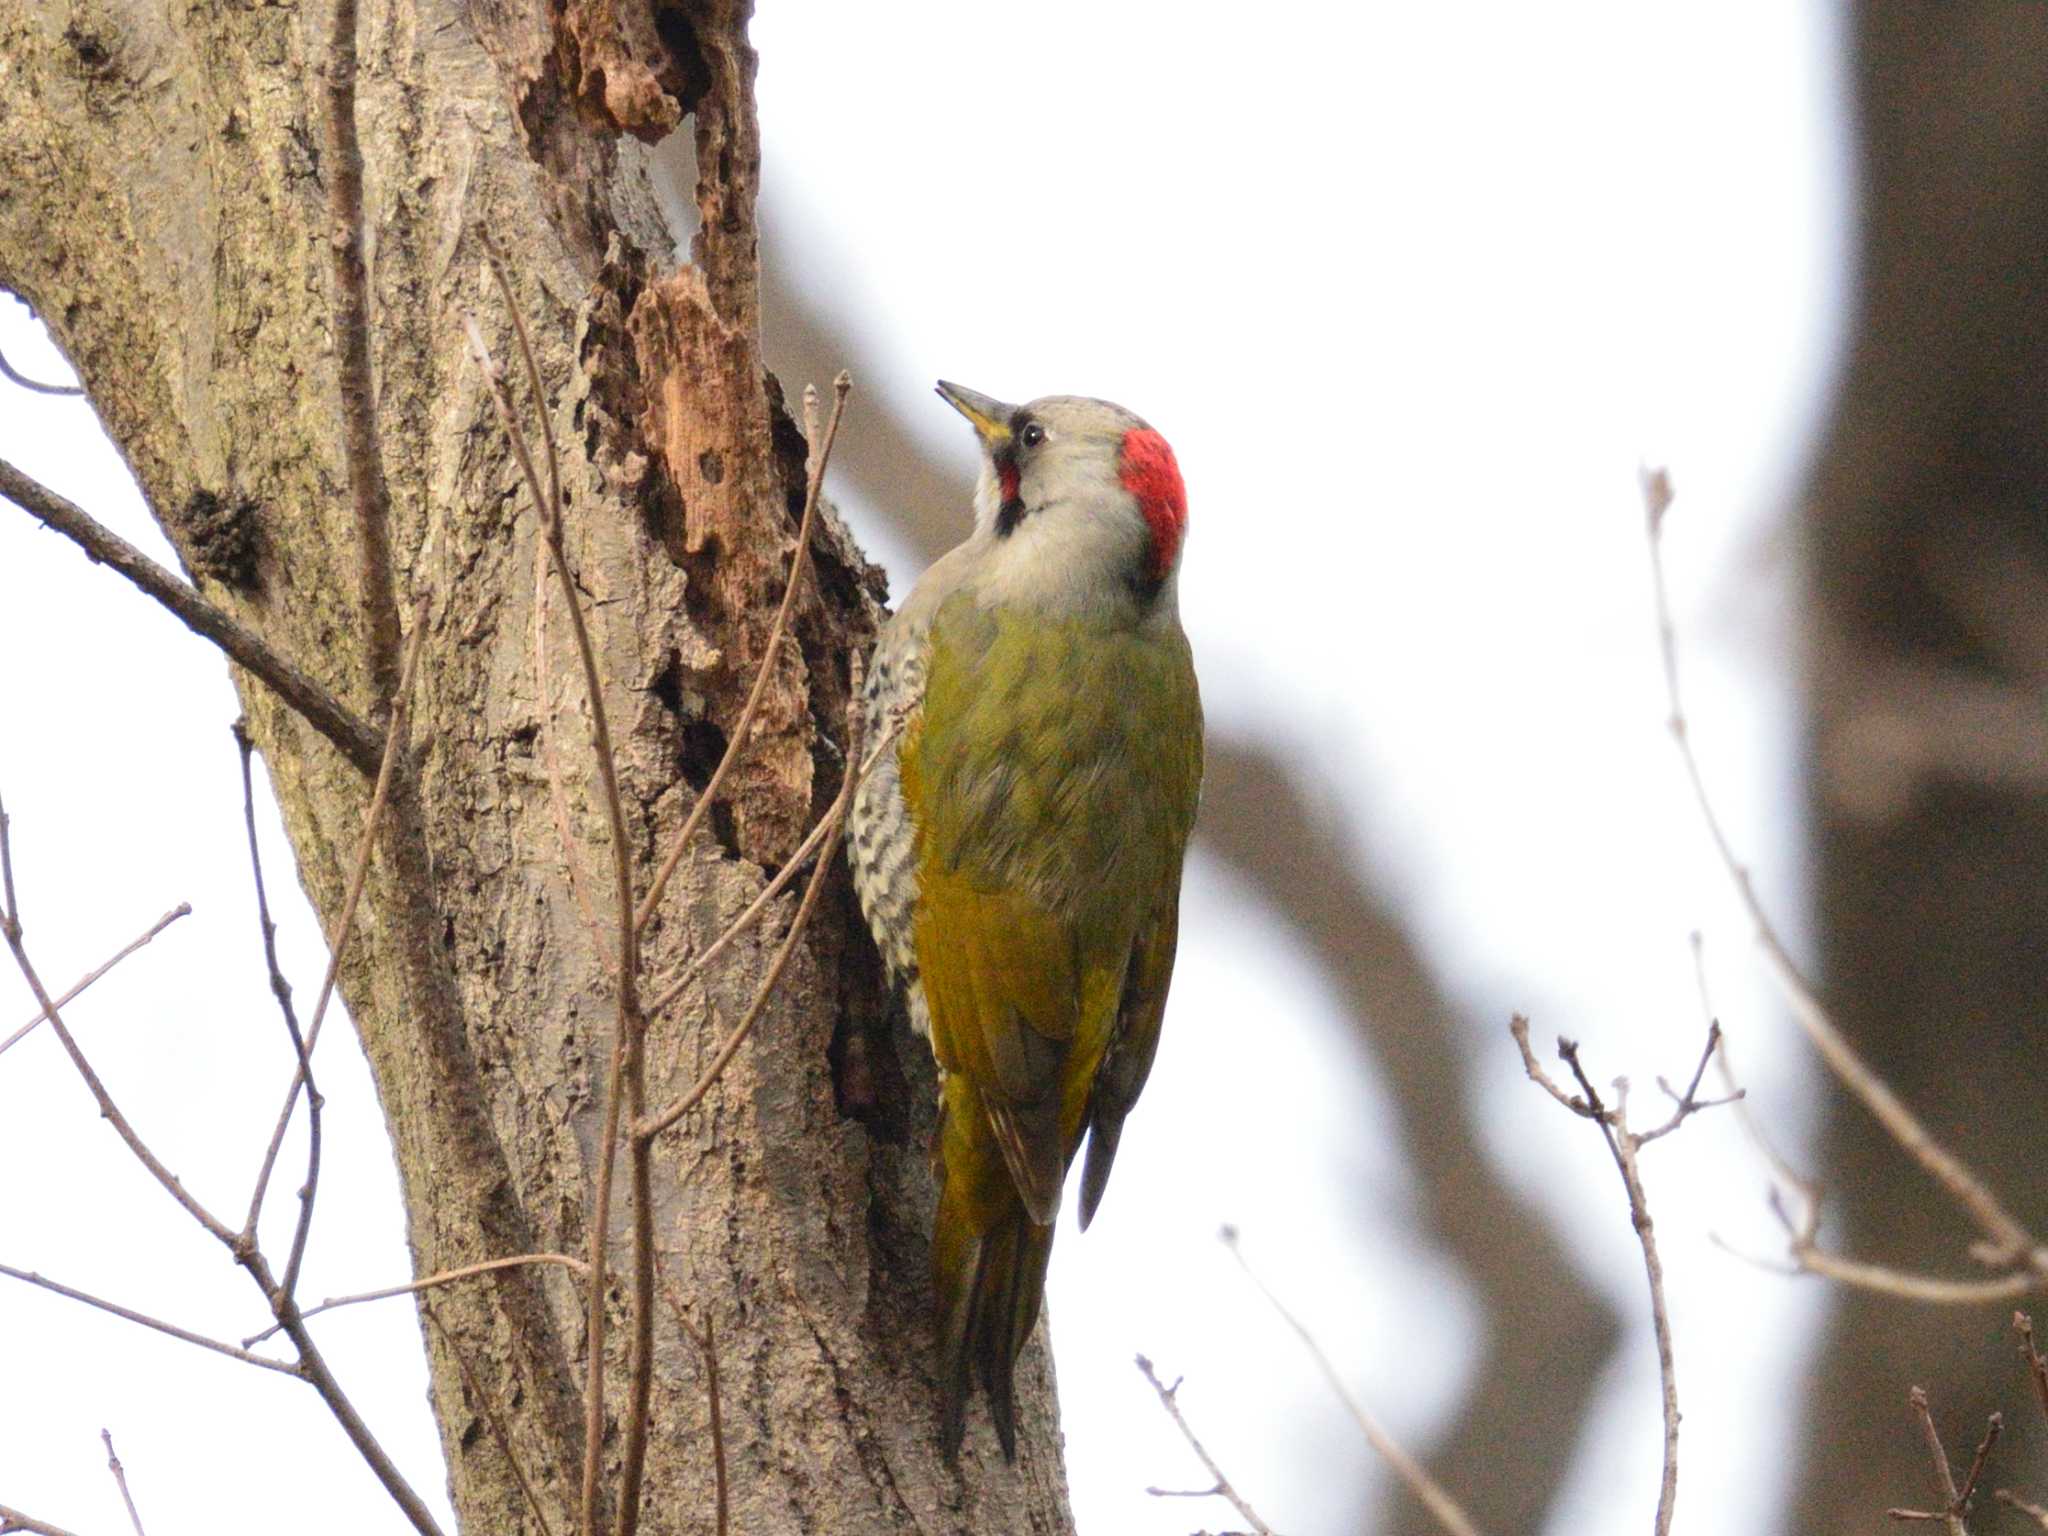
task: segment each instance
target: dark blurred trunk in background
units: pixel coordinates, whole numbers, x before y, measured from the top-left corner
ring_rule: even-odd
[[[2048,1059],[2041,1024],[2048,1001],[2048,433],[2048,7],[1922,3],[1857,6],[1848,43],[1859,159],[1861,259],[1850,358],[1812,482],[1805,530],[1816,619],[1811,674],[1815,904],[1824,987],[1851,1036],[1940,1138],[1981,1172],[2034,1230],[2048,1222]],[[2048,1501],[2043,1422],[2013,1349],[2010,1305],[1946,1308],[1844,1294],[1818,1346],[1797,1442],[1803,1464],[1783,1529],[1824,1535],[1881,1530],[1887,1505],[1929,1506],[1931,1470],[1905,1403],[1909,1384],[1927,1386],[1952,1454],[1966,1459],[1992,1409],[2005,1408],[2009,1433],[1985,1482]],[[1841,1252],[1916,1269],[1968,1275],[1971,1232],[1865,1114],[1835,1094],[1815,1163],[1828,1195],[1822,1239]],[[1978,1536],[2027,1526],[1986,1496],[1970,1527]]]

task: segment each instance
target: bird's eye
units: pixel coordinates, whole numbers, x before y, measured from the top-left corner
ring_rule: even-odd
[[[1034,421],[1025,425],[1020,434],[1020,443],[1027,449],[1036,447],[1045,440],[1046,432],[1042,426]]]

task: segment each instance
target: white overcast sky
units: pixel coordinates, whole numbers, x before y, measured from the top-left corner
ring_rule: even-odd
[[[1630,1321],[1551,1531],[1640,1531],[1655,1497],[1659,1431],[1640,1265],[1617,1184],[1597,1139],[1523,1082],[1503,1025],[1512,1009],[1578,1038],[1601,1075],[1683,1072],[1700,1044],[1688,935],[1700,928],[1757,1107],[1796,1143],[1810,1079],[1763,985],[1664,736],[1636,468],[1668,462],[1681,490],[1667,543],[1697,732],[1723,811],[1796,936],[1801,875],[1788,510],[1842,343],[1849,204],[1837,6],[1822,0],[1688,7],[1615,4],[1275,7],[1255,29],[1238,10],[1095,3],[858,7],[778,0],[758,19],[768,236],[861,346],[861,392],[900,413],[966,487],[973,445],[929,387],[941,375],[1005,397],[1080,391],[1123,400],[1176,443],[1193,504],[1182,598],[1212,722],[1300,762],[1397,894],[1464,1019],[1452,1039],[1486,1104],[1484,1156],[1557,1220],[1590,1279]],[[1050,1299],[1075,1504],[1083,1532],[1170,1536],[1235,1520],[1227,1509],[1144,1495],[1201,1478],[1129,1362],[1151,1354],[1235,1481],[1287,1536],[1353,1532],[1380,1475],[1343,1412],[1213,1239],[1227,1220],[1375,1410],[1413,1444],[1447,1419],[1470,1372],[1471,1306],[1453,1261],[1422,1246],[1382,1093],[1309,954],[1223,868],[1195,858],[1167,1039],[1099,1222],[1057,1246]],[[61,986],[183,898],[197,910],[93,993],[73,1022],[174,1167],[206,1197],[236,1211],[289,1064],[261,979],[238,827],[230,688],[212,651],[18,512],[0,508],[0,772],[38,961]],[[304,1389],[127,1329],[0,1278],[0,1499],[90,1534],[123,1528],[96,1433],[112,1427],[151,1528],[393,1530],[398,1521]],[[1679,1530],[1766,1530],[1817,1293],[1736,1263],[1708,1235],[1769,1251],[1762,1171],[1731,1125],[1704,1120],[1645,1160],[1671,1282],[1687,1439]],[[260,1300],[127,1161],[45,1032],[0,1059],[0,1257],[236,1338],[264,1321]],[[354,1041],[340,1029],[322,1050],[330,1143],[307,1296],[399,1280],[406,1266],[390,1160]],[[87,407],[0,388],[0,454],[169,559]],[[353,1392],[421,1488],[444,1497],[412,1310],[396,1302],[323,1322]],[[310,999],[324,959],[268,804],[264,828],[290,973]],[[20,368],[63,374],[19,305],[0,302],[0,349]],[[848,508],[900,592],[911,578],[882,506]],[[12,970],[0,978],[0,1036],[34,1010]]]

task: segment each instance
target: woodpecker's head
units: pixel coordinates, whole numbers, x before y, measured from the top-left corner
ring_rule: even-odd
[[[1096,399],[1055,395],[1016,407],[941,380],[937,392],[974,425],[982,443],[983,467],[976,495],[976,544],[983,546],[982,586],[991,596],[1067,608],[1095,608],[1131,604],[1170,611],[1186,521],[1185,493],[1173,452],[1162,436],[1124,407]]]

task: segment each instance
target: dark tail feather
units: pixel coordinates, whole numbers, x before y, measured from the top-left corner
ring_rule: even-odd
[[[1116,1154],[1124,1117],[1122,1113],[1111,1113],[1106,1105],[1096,1109],[1088,1134],[1088,1145],[1081,1188],[1078,1217],[1081,1231],[1087,1229],[1103,1195]]]
[[[944,1316],[940,1350],[944,1404],[942,1446],[949,1461],[956,1456],[964,1436],[967,1402],[977,1376],[987,1396],[995,1428],[1007,1461],[1015,1461],[1014,1365],[1038,1317],[1054,1228],[1034,1224],[1021,1206],[980,1239],[971,1239],[956,1252],[943,1242],[935,1246],[934,1257]]]

